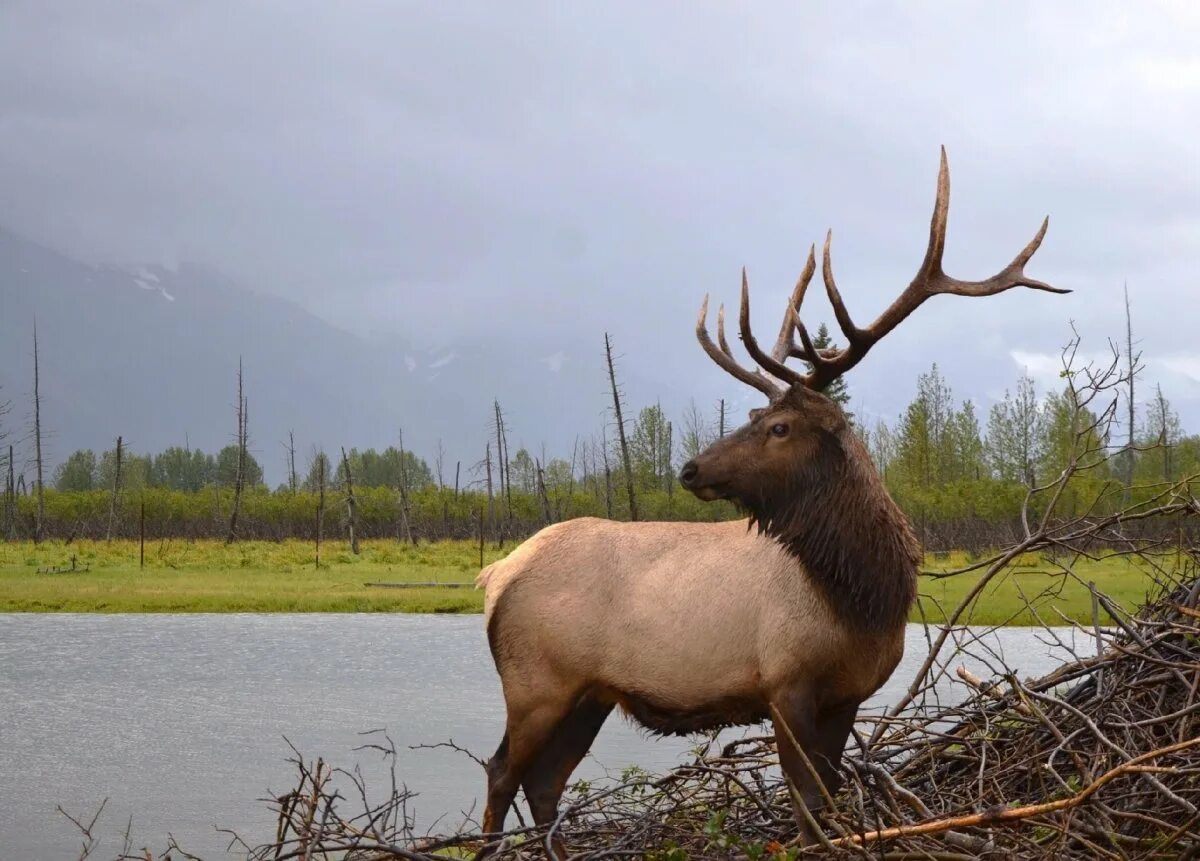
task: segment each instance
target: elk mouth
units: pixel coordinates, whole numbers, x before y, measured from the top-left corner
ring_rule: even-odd
[[[711,485],[687,487],[700,501],[709,502],[721,500],[727,500],[731,498],[730,493],[727,487],[717,484],[709,484]]]

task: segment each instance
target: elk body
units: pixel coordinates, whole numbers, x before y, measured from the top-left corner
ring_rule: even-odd
[[[718,344],[706,330],[707,298],[697,324],[697,336],[708,355],[735,377],[768,395],[768,406],[751,412],[749,423],[711,446],[681,470],[681,484],[703,500],[730,499],[749,513],[749,520],[720,523],[621,523],[585,517],[547,527],[481,574],[489,642],[508,707],[505,734],[489,765],[484,832],[499,832],[519,787],[523,787],[536,824],[553,822],[565,784],[616,706],[657,734],[681,734],[773,719],[781,764],[805,808],[818,808],[824,791],[836,791],[840,759],[858,707],[888,679],[902,656],[906,616],[915,597],[919,547],[905,517],[887,493],[864,447],[838,406],[819,393],[927,298],[940,292],[982,297],[1020,286],[1066,293],[1026,277],[1022,268],[1040,245],[1047,223],[1012,263],[988,280],[964,283],[941,272],[950,182],[943,150],[928,250],[914,281],[870,327],[855,327],[833,280],[828,237],[823,254],[823,281],[848,346],[817,352],[798,313],[815,268],[815,248],[789,300],[778,339],[769,354],[759,347],[750,329],[748,287],[743,273],[739,328],[745,348],[762,370],[738,365],[724,337],[723,312],[718,315]],[[802,359],[812,370],[802,375],[784,365],[788,358]]]

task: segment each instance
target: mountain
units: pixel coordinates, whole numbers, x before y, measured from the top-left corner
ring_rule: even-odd
[[[233,440],[238,356],[244,363],[252,450],[273,485],[285,479],[282,439],[295,430],[298,465],[304,465],[316,444],[335,454],[340,446],[394,446],[401,426],[408,446],[432,463],[439,438],[446,448],[446,479],[452,482],[455,460],[462,460],[465,484],[489,437],[492,398],[499,398],[509,419],[511,450],[523,444],[569,458],[575,435],[597,433],[606,418],[599,332],[584,362],[573,359],[549,332],[534,338],[530,333],[498,332],[490,344],[453,344],[453,321],[447,321],[446,348],[424,352],[404,343],[367,338],[336,328],[287,300],[255,292],[202,265],[93,267],[0,229],[0,399],[13,401],[4,426],[18,442],[17,466],[31,463],[32,336],[36,320],[40,355],[44,446],[49,469],[77,448],[109,449],[119,433],[136,452],[152,452],[186,442],[210,452]],[[634,390],[645,390],[646,380],[630,380]]]

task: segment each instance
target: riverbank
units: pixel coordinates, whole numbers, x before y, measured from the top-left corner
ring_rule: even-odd
[[[441,542],[414,547],[393,541],[365,541],[356,557],[342,541],[323,546],[320,568],[314,565],[314,545],[298,541],[226,543],[175,539],[146,543],[144,568],[139,566],[139,547],[135,541],[0,543],[0,612],[177,613],[208,612],[380,612],[469,613],[482,611],[482,594],[470,586],[479,568],[479,546],[469,541]],[[1087,581],[1125,606],[1139,605],[1152,585],[1144,564],[1127,558],[1072,563],[1074,578],[1052,578],[1059,567],[1031,553],[985,589],[969,621],[990,625],[1027,625],[1036,623],[1025,602],[1052,586],[1056,594],[1044,596],[1039,610],[1047,623],[1062,624],[1061,616],[1091,623],[1092,604]],[[977,582],[977,573],[942,579],[927,575],[921,579],[922,600],[912,613],[912,621],[941,621]],[[968,562],[963,552],[928,557],[925,568],[930,572],[950,570]],[[484,548],[485,565],[504,556],[515,544],[502,549]],[[386,588],[368,583],[423,584],[408,588]]]

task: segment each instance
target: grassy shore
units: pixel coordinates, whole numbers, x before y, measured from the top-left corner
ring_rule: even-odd
[[[470,542],[443,542],[412,547],[393,541],[363,541],[361,554],[355,557],[343,543],[326,544],[319,569],[313,563],[313,545],[294,541],[275,543],[166,540],[147,544],[145,567],[140,569],[136,542],[0,543],[0,612],[480,612],[483,594],[470,587],[384,588],[367,583],[472,583],[479,567],[478,546]],[[1055,566],[1031,554],[987,587],[970,620],[978,624],[1029,625],[1035,621],[1024,603],[1052,585],[1062,586],[1057,595],[1045,598],[1038,611],[1046,621],[1061,622],[1060,614],[1083,621],[1091,621],[1091,600],[1087,580],[1128,607],[1138,605],[1152,586],[1145,570],[1125,559],[1077,562],[1072,569],[1083,582],[1050,580]],[[922,577],[922,600],[911,616],[915,620],[941,621],[977,581],[976,573],[942,579]],[[963,553],[928,558],[928,571],[950,570],[967,562]],[[485,564],[505,554],[490,547],[484,553]]]

